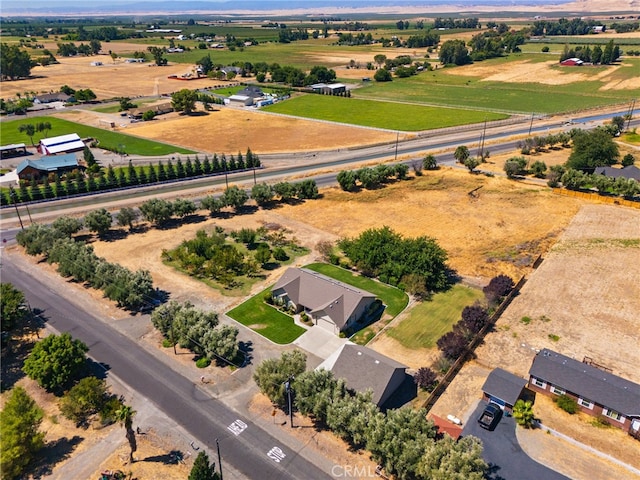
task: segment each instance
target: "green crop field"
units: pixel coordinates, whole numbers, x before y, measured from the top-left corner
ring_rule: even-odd
[[[368,87],[355,90],[352,95],[358,98],[374,98],[383,100],[420,102],[425,104],[484,109],[496,111],[531,113],[555,113],[578,110],[626,102],[640,95],[640,90],[603,89],[605,81],[595,78],[605,67],[582,68],[579,73],[593,77],[593,79],[558,85],[542,85],[538,83],[522,83],[483,81],[481,77],[473,77],[465,75],[456,75],[454,67],[425,72],[406,79],[395,79],[391,82],[381,83],[372,82]],[[518,61],[543,62],[554,58],[548,55],[518,55],[488,60],[481,63],[482,67],[494,65],[504,71],[506,62]],[[640,75],[640,58],[625,59],[626,67],[610,74],[614,80],[630,79]],[[559,70],[560,74],[576,73],[576,70]]]
[[[507,118],[505,114],[473,110],[435,107],[403,103],[388,102],[331,96],[309,94],[287,100],[264,108],[267,111],[303,117],[392,130],[409,131],[419,131],[481,122],[485,120],[497,120]]]
[[[114,151],[118,149],[119,144],[124,146],[124,151],[128,154],[151,156],[167,155],[174,153],[190,154],[196,152],[179,147],[152,141],[119,133],[88,126],[58,118],[49,116],[45,117],[24,117],[19,120],[8,121],[0,123],[0,136],[2,144],[21,143],[29,143],[31,139],[17,129],[23,124],[36,124],[40,122],[50,122],[52,129],[46,133],[48,137],[76,133],[82,138],[91,137],[99,140],[100,147],[107,148]],[[36,133],[33,138],[33,142],[37,143],[45,135],[41,133]]]
[[[431,300],[420,303],[411,309],[408,317],[404,318],[398,325],[390,328],[386,331],[388,335],[397,340],[405,347],[410,349],[435,347],[437,341],[444,333],[448,332],[461,317],[461,313],[464,308],[483,298],[482,290],[473,289],[459,284],[447,291],[434,295]]]
[[[266,293],[270,292],[271,286],[228,312],[227,315],[242,324],[248,327],[272,341],[279,344],[289,344],[307,330],[295,324],[292,317],[283,313],[264,302],[264,297]]]

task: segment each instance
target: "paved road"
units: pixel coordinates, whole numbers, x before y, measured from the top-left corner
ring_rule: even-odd
[[[219,439],[224,464],[230,464],[240,473],[251,479],[321,479],[330,478],[329,472],[325,472],[301,456],[302,446],[296,451],[262,430],[248,419],[243,417],[203,392],[198,386],[163,363],[132,341],[89,313],[84,311],[35,278],[17,268],[5,255],[1,269],[3,282],[9,282],[24,292],[32,308],[37,308],[43,311],[49,325],[59,331],[68,332],[88,345],[91,357],[101,363],[121,380],[154,402],[157,407],[187,430],[197,442],[211,450],[215,449],[215,438]]]
[[[516,425],[513,417],[503,417],[493,432],[480,427],[477,421],[486,404],[481,401],[467,423],[462,433],[464,436],[471,435],[478,437],[483,441],[484,446],[483,457],[491,468],[490,474],[486,477],[492,480],[570,480],[565,476],[548,468],[530,458],[521,448],[515,434]]]

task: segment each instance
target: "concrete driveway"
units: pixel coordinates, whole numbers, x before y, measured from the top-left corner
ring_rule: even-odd
[[[515,434],[516,424],[514,418],[503,416],[493,432],[480,427],[477,420],[487,403],[480,402],[463,429],[462,436],[472,435],[481,439],[484,445],[483,457],[490,466],[490,470],[487,478],[494,480],[570,480],[565,476],[531,459],[521,448]]]
[[[294,342],[295,345],[324,360],[341,347],[345,343],[349,340],[345,338],[341,338],[334,334],[318,326],[313,326],[297,339]]]

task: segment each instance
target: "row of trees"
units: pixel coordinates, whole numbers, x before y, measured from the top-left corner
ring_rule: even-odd
[[[106,169],[89,169],[86,175],[79,172],[65,174],[64,180],[60,176],[55,174],[45,178],[41,186],[35,179],[30,182],[22,181],[14,199],[10,199],[4,189],[0,194],[0,204],[5,205],[15,202],[24,202],[69,196],[86,193],[168,181],[222,173],[260,167],[260,159],[248,149],[245,156],[239,152],[237,156],[231,155],[228,160],[224,153],[219,157],[215,153],[211,160],[206,154],[202,162],[197,155],[193,161],[188,156],[185,163],[179,156],[175,163],[170,159],[166,164],[161,160],[156,165],[150,164],[145,167],[136,167],[130,162],[127,167],[115,168],[110,165]],[[89,167],[91,162],[85,153],[85,160]]]
[[[599,174],[590,174],[578,170],[570,169],[562,174],[560,180],[563,186],[568,189],[575,190],[587,189],[589,190],[596,189],[600,194],[613,195],[618,195],[630,199],[640,194],[640,182],[634,179],[621,177],[615,178]]]
[[[180,303],[172,301],[167,304],[162,305],[155,309],[150,317],[155,328],[159,330],[166,340],[165,346],[178,345],[182,348],[186,348],[209,361],[223,361],[231,363],[236,359],[239,353],[239,346],[237,338],[238,330],[235,326],[219,325],[218,313],[212,312],[205,312],[197,309],[189,302]]]
[[[400,479],[423,478],[443,478],[444,471],[447,479],[481,480],[488,466],[482,459],[482,445],[475,437],[466,437],[456,441],[445,435],[442,439],[436,440],[436,430],[432,422],[426,419],[426,411],[409,409],[388,410],[385,415],[371,400],[371,393],[353,393],[342,379],[336,379],[330,371],[322,370],[306,371],[306,356],[299,351],[284,352],[279,359],[268,359],[261,363],[254,374],[254,379],[262,391],[275,405],[285,407],[285,382],[294,388],[294,406],[301,414],[311,417],[318,428],[327,428],[346,441],[356,450],[366,449],[375,461],[382,465],[386,472]]]
[[[89,44],[81,43],[78,46],[74,43],[57,43],[58,51],[58,55],[65,57],[69,57],[79,55],[89,56],[92,55],[97,55],[100,51],[102,47],[100,40],[92,39]]]
[[[585,35],[593,32],[593,27],[602,25],[603,24],[595,20],[587,20],[578,17],[570,19],[561,18],[557,21],[547,20],[540,20],[534,21],[532,26],[530,29],[531,35],[538,36],[577,35]]]
[[[592,50],[589,45],[585,46],[577,46],[573,48],[566,44],[560,56],[560,62],[570,58],[578,58],[584,62],[588,63],[597,64],[608,65],[616,61],[622,53],[618,45],[615,45],[614,41],[612,39],[606,44],[604,49],[598,45],[595,45]]]
[[[339,241],[338,245],[353,265],[365,275],[370,276],[376,276],[383,282],[398,286],[413,294],[420,296],[427,296],[430,292],[444,289],[449,283],[449,271],[446,264],[447,254],[437,243],[434,239],[428,237],[404,238],[387,226],[377,229],[367,229],[356,238],[345,238]]]
[[[404,164],[389,165],[381,164],[373,168],[367,167],[355,170],[344,170],[338,173],[336,178],[342,190],[350,192],[357,190],[358,188],[373,189],[378,188],[383,185],[390,182],[394,177],[398,180],[402,180],[406,178],[408,173],[409,167]]]
[[[153,298],[154,292],[151,276],[147,270],[140,270],[133,272],[122,266],[108,262],[94,253],[93,247],[82,242],[75,242],[68,232],[82,228],[67,216],[64,220],[59,219],[51,226],[33,224],[18,233],[16,239],[19,245],[23,246],[29,255],[44,255],[48,262],[57,264],[57,270],[63,277],[70,277],[77,281],[102,290],[106,297],[116,302],[119,307],[136,312]],[[106,210],[101,209],[90,213],[85,218],[85,223],[92,225],[94,221],[104,226],[111,217]]]

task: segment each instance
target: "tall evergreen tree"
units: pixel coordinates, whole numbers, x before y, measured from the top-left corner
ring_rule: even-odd
[[[180,157],[178,157],[176,164],[176,174],[177,178],[182,179],[180,178],[185,178],[186,174],[184,166],[182,161]]]
[[[203,172],[204,174],[208,174],[212,172],[212,166],[210,161],[208,155],[205,155],[203,163]]]
[[[216,173],[222,171],[222,166],[217,155],[217,154],[214,153],[212,163],[212,172]]]
[[[213,463],[210,464],[208,455],[204,452],[199,452],[199,453],[195,460],[192,468],[189,475],[188,480],[219,480],[219,475],[215,471],[215,464]]]
[[[113,168],[110,164],[107,169],[107,173],[106,180],[108,187],[109,188],[116,188],[118,185],[117,177]]]
[[[194,176],[194,169],[193,164],[190,158],[191,157],[187,157],[184,168],[185,172],[185,176],[186,178],[190,178]]]
[[[203,169],[202,164],[200,160],[196,154],[193,164],[193,171],[194,175],[199,176],[203,175]]]
[[[158,178],[158,181],[162,182],[167,180],[168,179],[165,167],[162,162],[163,161],[159,161],[158,166],[158,170],[157,174]]]
[[[176,171],[176,170],[171,160],[169,160],[167,164],[166,171],[167,179],[172,180],[177,178]]]
[[[148,183],[152,184],[157,182],[158,180],[156,169],[154,165],[150,163],[149,165],[148,176]]]
[[[136,169],[133,165],[131,160],[129,160],[127,171],[127,178],[129,185],[135,185],[139,184],[138,174]]]

